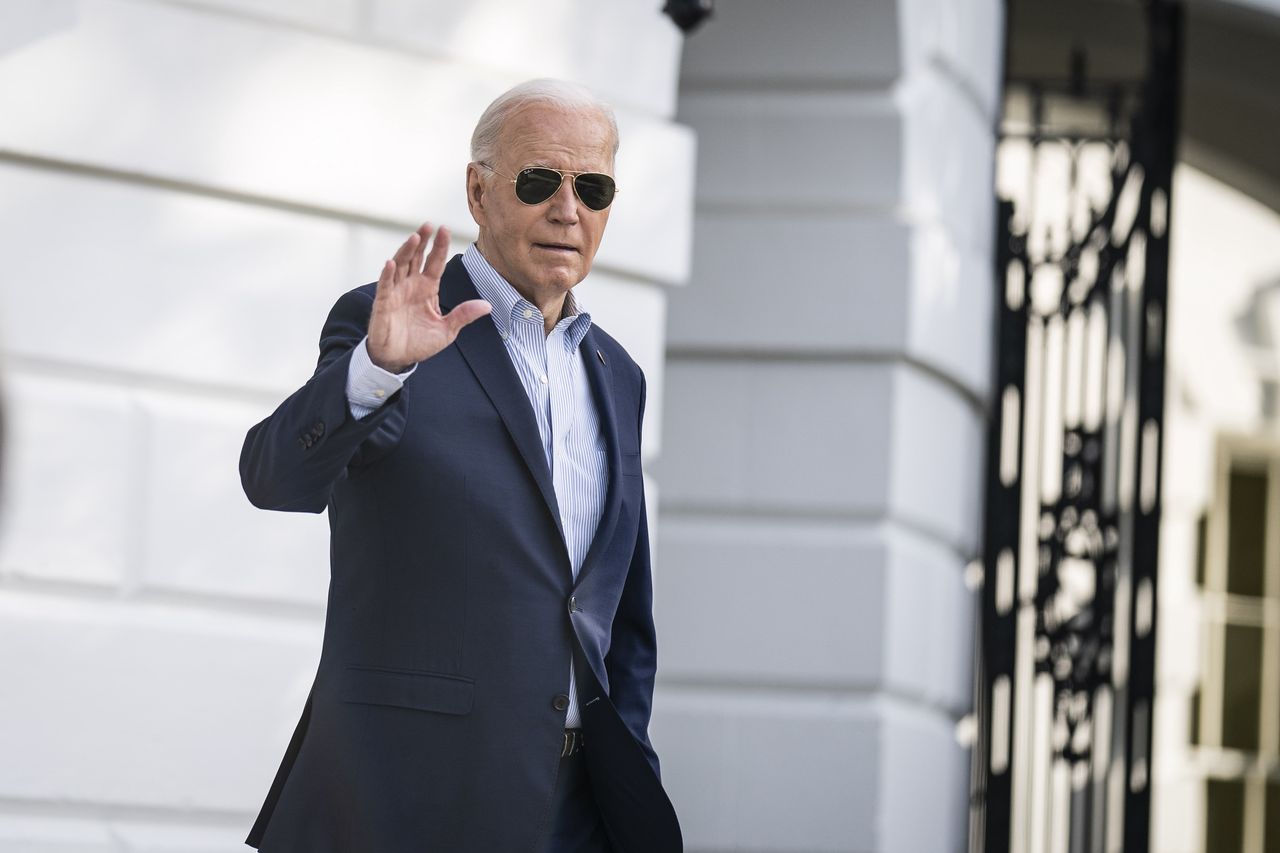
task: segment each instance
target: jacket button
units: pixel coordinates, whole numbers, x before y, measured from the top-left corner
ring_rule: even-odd
[[[325,425],[323,421],[318,421],[313,429],[317,435],[323,435],[325,431]]]
[[[568,611],[571,613],[576,612],[579,610],[576,599],[576,595],[571,595],[568,600]]]
[[[559,694],[554,697],[552,705],[556,711],[564,711],[568,709],[569,705],[569,697],[564,694]]]
[[[307,449],[307,445],[305,437],[299,437],[298,442],[299,447],[303,449]]]

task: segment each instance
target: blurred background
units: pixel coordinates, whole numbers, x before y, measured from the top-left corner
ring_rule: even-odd
[[[245,431],[312,374],[320,325],[338,294],[375,278],[382,261],[424,219],[451,227],[458,252],[476,235],[462,193],[470,132],[485,104],[514,83],[544,75],[585,82],[618,110],[620,197],[593,273],[576,291],[597,322],[630,349],[650,381],[644,447],[661,663],[651,731],[690,851],[1277,853],[1280,849],[1280,72],[1280,0],[719,0],[715,3],[644,0],[4,0],[0,5],[0,320],[5,420],[0,551],[0,852],[208,853],[240,850],[302,709],[318,660],[328,580],[326,518],[253,510],[240,490],[236,463]]]

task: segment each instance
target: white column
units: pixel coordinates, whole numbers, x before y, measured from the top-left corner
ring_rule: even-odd
[[[697,131],[699,151],[692,276],[670,300],[664,454],[655,470],[664,488],[658,581],[660,685],[655,735],[664,747],[664,774],[683,819],[689,850],[956,852],[964,846],[968,756],[953,736],[956,721],[970,706],[973,599],[962,583],[962,567],[976,551],[981,515],[985,405],[993,331],[991,324],[994,125],[1000,62],[1001,4],[993,0],[878,0],[874,2],[727,0],[685,46],[678,117]]]

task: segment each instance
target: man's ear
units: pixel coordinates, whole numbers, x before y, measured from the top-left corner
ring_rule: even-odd
[[[466,190],[468,206],[474,221],[482,227],[485,223],[484,202],[485,186],[480,168],[476,163],[469,163],[466,172]]]

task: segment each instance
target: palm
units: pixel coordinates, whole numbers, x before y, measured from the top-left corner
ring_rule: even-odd
[[[379,279],[368,330],[370,359],[377,365],[397,373],[440,352],[453,342],[462,327],[489,312],[491,305],[483,299],[468,300],[456,306],[446,315],[441,313],[439,302],[440,279],[448,252],[449,235],[446,227],[439,228],[424,261],[424,251],[432,230],[430,224],[424,224],[405,241],[392,259],[385,263]]]

